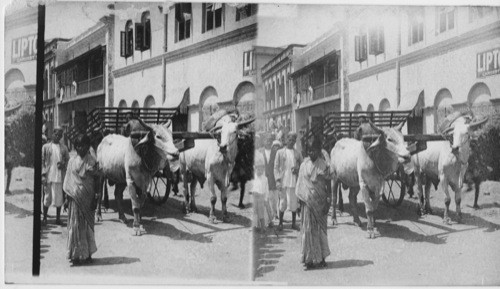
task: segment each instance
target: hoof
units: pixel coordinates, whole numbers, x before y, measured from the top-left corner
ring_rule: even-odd
[[[126,215],[121,215],[120,217],[119,215],[119,219],[123,224],[127,224],[128,220],[125,216]]]
[[[451,219],[448,217],[444,217],[443,219],[443,223],[447,225],[451,225],[452,223],[451,224]]]
[[[232,222],[232,218],[228,215],[224,215],[222,219],[223,223],[230,223]]]
[[[283,231],[283,225],[281,224],[279,224],[277,230],[278,231]]]
[[[473,209],[477,210],[482,208],[479,207],[481,206],[479,206],[476,204],[474,204]]]
[[[374,237],[380,237],[381,235],[378,229],[379,228],[374,227],[376,228],[373,229]]]
[[[189,211],[193,213],[197,213],[198,211],[197,207],[195,206],[191,206]]]
[[[238,206],[238,208],[243,209],[245,209],[245,207],[241,202]]]
[[[101,214],[97,214],[95,217],[96,222],[102,222],[103,220],[103,219]]]
[[[332,225],[335,226],[339,223],[338,222],[336,218],[332,218]]]
[[[291,228],[293,230],[300,231],[300,230],[299,226],[295,225],[292,225]]]
[[[213,216],[209,216],[209,222],[212,224],[216,224],[217,222],[216,217],[212,215]]]
[[[133,230],[133,234],[131,235],[136,236],[141,236],[141,231],[139,227],[134,227]]]
[[[367,238],[370,239],[375,239],[375,234],[373,230],[374,229],[368,229],[367,232]]]
[[[358,227],[361,227],[362,225],[361,221],[358,219],[356,220],[354,220],[354,225]]]

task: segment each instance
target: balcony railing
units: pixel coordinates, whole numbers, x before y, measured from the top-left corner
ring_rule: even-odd
[[[339,85],[338,80],[334,80],[336,81],[329,82],[322,85],[317,86],[313,88],[313,101],[324,98],[334,96],[339,94]]]
[[[96,91],[101,90],[104,88],[104,79],[103,75],[101,75],[90,79],[78,82],[77,87],[77,95],[80,95]]]

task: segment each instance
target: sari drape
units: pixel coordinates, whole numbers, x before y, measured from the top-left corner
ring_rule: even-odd
[[[327,181],[330,177],[329,169],[326,163],[323,159],[319,158],[313,163],[308,157],[300,167],[296,190],[297,197],[303,202],[302,209],[301,243],[302,247],[302,255],[301,262],[306,263],[318,263],[331,254],[328,246],[327,229],[327,215],[329,204],[327,201],[328,196],[327,185]]]

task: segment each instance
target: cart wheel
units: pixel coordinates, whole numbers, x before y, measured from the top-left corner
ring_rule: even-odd
[[[171,181],[167,178],[162,177],[158,176],[153,176],[152,180],[148,189],[147,195],[149,199],[149,200],[158,205],[160,205],[166,202],[169,196],[171,188]]]
[[[402,178],[401,172],[399,170],[389,177],[386,181],[383,188],[382,197],[383,201],[390,206],[395,207],[400,206],[404,198],[406,190],[406,185]]]

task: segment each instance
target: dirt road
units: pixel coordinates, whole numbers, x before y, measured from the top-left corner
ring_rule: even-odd
[[[435,214],[419,218],[416,213],[417,207],[415,199],[405,199],[402,205],[395,209],[387,207],[382,201],[376,213],[377,223],[382,236],[374,240],[366,238],[366,231],[354,226],[351,216],[346,215],[339,218],[339,226],[332,227],[329,216],[328,236],[331,254],[326,260],[328,264],[328,268],[308,271],[300,264],[300,232],[290,230],[290,223],[285,223],[285,232],[277,237],[272,230],[266,234],[255,235],[256,241],[254,249],[257,253],[256,282],[263,283],[294,284],[303,285],[500,285],[500,183],[484,182],[481,187],[479,202],[483,209],[477,210],[472,209],[474,193],[470,191],[463,196],[462,207],[464,217],[464,224],[443,225],[442,216],[444,205],[442,192],[432,193],[431,203]],[[358,210],[364,212],[362,201],[358,199]],[[455,217],[455,207],[452,201],[452,218]],[[366,225],[366,219],[363,214],[362,220]],[[346,193],[343,200],[347,200]]]
[[[251,216],[252,212],[249,196],[245,197],[245,203],[248,208],[242,210],[238,208],[239,191],[230,192],[228,198],[228,211],[233,218],[231,223],[208,224],[209,194],[206,188],[197,192],[197,200],[199,213],[186,215],[181,212],[181,196],[172,196],[162,207],[147,203],[144,209],[143,222],[147,234],[137,237],[132,235],[131,223],[127,226],[118,221],[118,214],[113,211],[116,206],[111,189],[110,204],[112,209],[103,214],[104,222],[96,224],[95,233],[98,250],[93,256],[94,262],[87,266],[70,267],[70,262],[65,258],[67,231],[65,226],[57,226],[54,222],[55,208],[49,209],[49,225],[43,228],[41,235],[41,270],[39,278],[31,277],[31,270],[33,199],[32,189],[23,187],[23,183],[30,183],[29,175],[17,184],[14,179],[13,188],[14,194],[6,197],[6,281],[17,283],[111,284],[244,284],[250,281]],[[126,216],[132,220],[130,200],[126,195]],[[216,214],[221,216],[219,198]],[[66,225],[66,213],[62,220]]]

